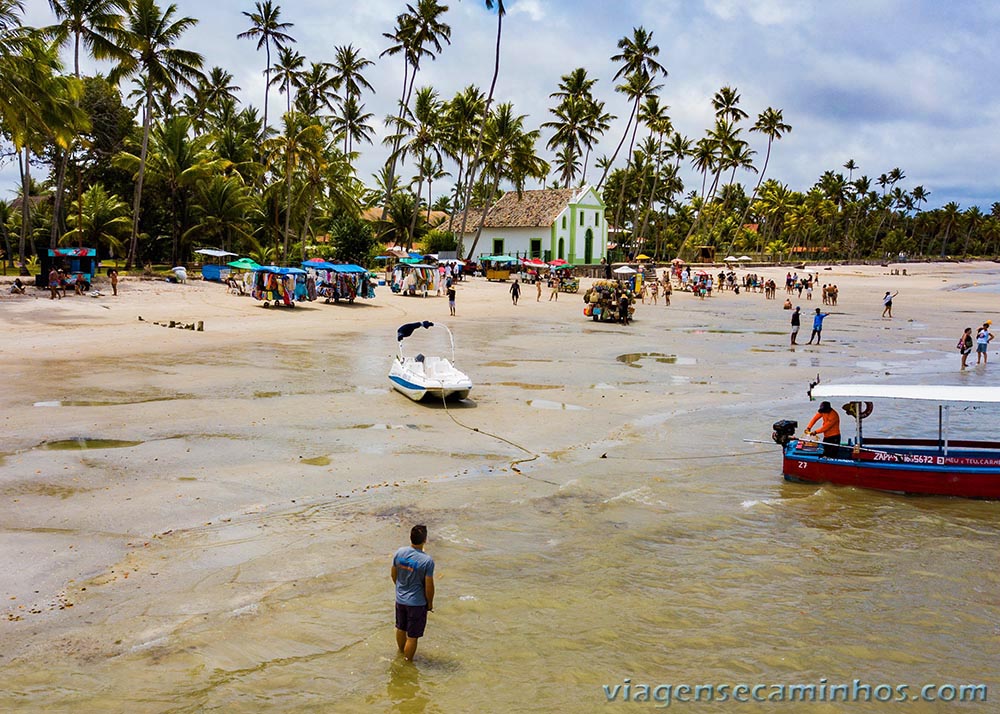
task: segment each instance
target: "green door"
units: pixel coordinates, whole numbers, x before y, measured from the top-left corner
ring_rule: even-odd
[[[585,240],[584,263],[588,265],[593,262],[593,234],[592,230],[588,228],[585,236]]]

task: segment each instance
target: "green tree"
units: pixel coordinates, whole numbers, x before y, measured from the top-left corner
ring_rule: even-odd
[[[108,193],[99,182],[89,187],[78,200],[73,202],[67,220],[71,229],[61,237],[60,243],[64,245],[93,246],[98,249],[103,245],[107,245],[111,256],[116,257],[121,256],[130,231],[131,224],[128,205],[116,195]]]
[[[271,84],[270,72],[271,68],[271,47],[280,48],[296,40],[286,32],[294,23],[280,22],[280,6],[276,5],[270,0],[263,0],[255,3],[255,12],[242,12],[252,23],[250,29],[237,35],[237,39],[257,39],[257,51],[264,47],[266,55],[265,72],[265,93],[263,113],[263,126],[266,134],[268,123],[268,94]]]
[[[142,193],[154,104],[155,92],[162,91],[174,95],[180,85],[195,89],[195,82],[203,78],[200,70],[203,60],[200,54],[174,47],[184,33],[198,23],[196,19],[188,17],[175,18],[177,10],[173,3],[163,11],[154,0],[132,0],[119,39],[120,44],[128,49],[128,56],[119,61],[109,77],[113,81],[133,77],[137,78],[143,90],[143,132],[132,212],[133,224],[126,269],[130,269],[137,256]]]
[[[185,232],[184,239],[189,240],[195,235],[201,236],[208,244],[221,246],[223,250],[229,251],[233,248],[240,248],[240,252],[259,250],[260,246],[253,237],[251,230],[250,217],[259,210],[257,202],[239,177],[228,177],[214,173],[210,178],[198,182],[192,208],[195,223]]]

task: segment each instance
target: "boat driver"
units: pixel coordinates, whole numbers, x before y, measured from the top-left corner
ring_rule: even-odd
[[[822,456],[830,458],[837,456],[841,439],[839,414],[834,410],[829,401],[822,401],[816,413],[805,428],[805,435],[822,435],[824,444]],[[813,431],[813,426],[817,421],[822,421],[821,426]]]

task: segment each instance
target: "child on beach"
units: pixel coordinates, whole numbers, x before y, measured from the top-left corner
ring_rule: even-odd
[[[456,315],[456,290],[454,284],[447,286],[447,294],[450,312],[451,317]]]

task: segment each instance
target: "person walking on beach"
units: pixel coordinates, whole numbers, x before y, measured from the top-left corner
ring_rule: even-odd
[[[960,352],[961,358],[961,369],[967,369],[967,359],[972,350],[973,346],[972,327],[966,327],[956,346]]]
[[[798,344],[796,340],[800,327],[800,307],[796,306],[791,316],[791,328],[790,345],[794,346]]]
[[[536,302],[539,302],[542,294],[542,282],[540,276],[538,276],[535,281],[536,287]]]
[[[986,321],[978,332],[976,340],[977,346],[977,365],[981,363],[986,364],[988,360],[987,348],[994,336],[990,331],[991,321]]]
[[[551,279],[551,290],[550,294],[549,301],[552,301],[554,297],[557,302],[558,298],[560,289],[560,276],[553,275]]]
[[[822,435],[824,444],[823,451],[823,457],[835,457],[838,453],[841,440],[839,415],[832,407],[829,401],[823,401],[815,414],[806,427],[805,435]],[[823,420],[820,428],[812,431],[814,423]]]
[[[432,557],[424,552],[428,529],[423,525],[414,525],[410,533],[410,545],[399,548],[394,555],[390,574],[395,587],[395,622],[397,647],[407,661],[413,661],[419,639],[424,634],[428,613],[433,611],[435,562]]]
[[[672,288],[672,282],[669,275],[665,275],[663,283],[663,288],[664,306],[670,306],[671,302]]]
[[[517,305],[521,290],[519,282],[517,278],[515,278],[509,290],[512,298],[513,305]]]
[[[892,318],[892,302],[894,297],[898,295],[898,291],[895,293],[891,293],[887,290],[883,298],[884,309],[881,317],[887,317]]]
[[[816,308],[813,320],[813,326],[811,336],[807,344],[812,344],[814,337],[816,340],[816,345],[820,344],[823,321],[829,314],[821,312],[820,308]]]
[[[114,296],[117,296],[117,292],[118,282],[119,278],[117,270],[112,269],[109,274],[110,281],[112,288]]]
[[[453,283],[447,287],[447,294],[450,312],[450,316],[456,316],[456,289]]]
[[[62,300],[62,296],[59,294],[60,280],[60,276],[58,271],[54,266],[48,275],[49,287],[51,292],[50,299],[56,299],[57,297]]]

